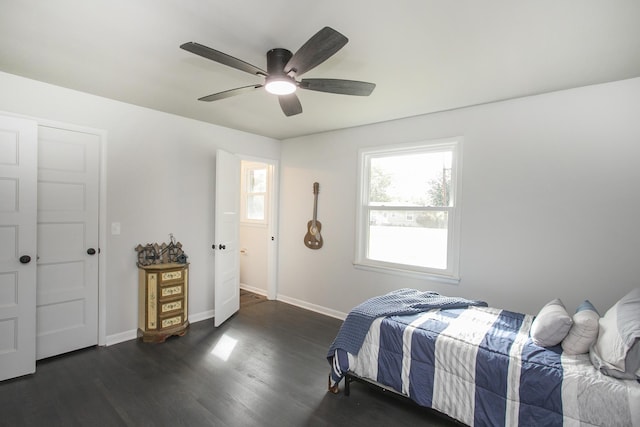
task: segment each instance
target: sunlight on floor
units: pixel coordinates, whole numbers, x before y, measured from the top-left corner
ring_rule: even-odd
[[[224,361],[228,360],[238,341],[239,340],[229,337],[227,334],[223,334],[216,344],[212,351],[209,353],[215,356]]]

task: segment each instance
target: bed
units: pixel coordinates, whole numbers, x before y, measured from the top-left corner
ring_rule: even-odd
[[[372,299],[355,308],[347,317],[327,355],[331,367],[329,391],[338,393],[340,381],[345,378],[345,395],[354,379],[367,382],[402,395],[422,406],[434,409],[466,425],[515,426],[605,425],[640,426],[640,383],[637,378],[624,380],[612,377],[595,368],[589,354],[566,354],[560,344],[546,348],[535,344],[531,337],[534,316],[486,306],[483,302],[456,299],[416,305],[415,301],[424,293],[414,290],[400,290],[377,299]],[[406,304],[395,301],[398,292],[410,295],[410,301]],[[384,316],[384,302],[390,295],[393,301]]]

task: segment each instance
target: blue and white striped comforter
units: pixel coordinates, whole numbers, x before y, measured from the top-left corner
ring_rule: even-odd
[[[640,384],[636,381],[622,381],[602,375],[591,364],[587,355],[569,356],[562,354],[560,347],[544,348],[534,345],[529,336],[533,316],[493,308],[471,307],[467,309],[433,310],[417,314],[379,318],[373,322],[357,355],[336,348],[332,362],[333,381],[339,381],[343,372],[349,371],[361,377],[373,380],[408,396],[421,405],[433,408],[469,425],[512,426],[607,425],[640,426]]]

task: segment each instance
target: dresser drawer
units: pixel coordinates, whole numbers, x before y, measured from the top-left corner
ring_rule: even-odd
[[[165,271],[160,273],[160,283],[163,284],[170,282],[183,281],[184,277],[185,271],[180,269],[181,270],[173,270]]]
[[[168,313],[183,310],[184,306],[183,299],[179,299],[177,300],[169,301],[160,303],[160,315],[162,316]]]
[[[161,318],[159,322],[159,326],[161,330],[164,329],[173,328],[182,325],[184,322],[184,316],[183,312],[173,316],[162,318]]]
[[[160,287],[159,296],[160,301],[168,299],[173,299],[177,297],[184,297],[185,293],[185,286],[184,282],[179,284],[167,285]]]

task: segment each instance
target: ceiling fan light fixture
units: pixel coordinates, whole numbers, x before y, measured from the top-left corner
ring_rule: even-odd
[[[266,81],[265,90],[270,93],[276,95],[288,95],[294,93],[296,90],[297,86],[294,80],[287,76],[269,76]]]

